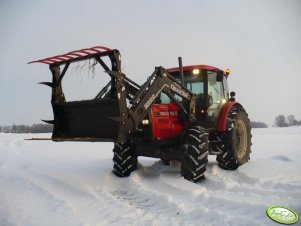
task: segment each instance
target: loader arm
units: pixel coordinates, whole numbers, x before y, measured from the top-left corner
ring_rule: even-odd
[[[166,93],[179,107],[184,113],[188,121],[195,121],[195,95],[176,80],[162,67],[156,67],[152,74],[142,86],[138,85],[121,72],[121,60],[119,51],[115,49],[112,50],[106,47],[98,46],[90,48],[74,51],[65,54],[34,61],[29,63],[41,63],[48,64],[49,68],[52,73],[52,82],[44,82],[40,83],[52,87],[52,96],[51,100],[54,116],[54,120],[47,120],[47,122],[54,124],[52,139],[56,141],[70,141],[74,140],[83,141],[112,141],[122,143],[126,142],[130,134],[138,129],[139,124],[149,113],[151,109],[161,92]],[[94,99],[78,101],[66,101],[62,87],[62,81],[71,63],[88,60],[94,58],[111,78],[110,82],[106,84],[94,98]],[[109,57],[111,64],[111,68],[102,60],[102,57]],[[182,97],[183,101],[179,102],[176,98],[176,95]]]
[[[194,114],[195,104],[195,95],[189,90],[183,86],[176,80],[162,67],[157,67],[153,73],[143,85],[140,90],[130,102],[131,106],[129,108],[129,114],[134,121],[135,129],[138,129],[139,124],[147,115],[160,94],[162,92],[166,93],[180,108],[186,115],[188,120],[191,121],[195,120]],[[184,104],[178,101],[175,97],[175,95],[181,96],[187,102]]]

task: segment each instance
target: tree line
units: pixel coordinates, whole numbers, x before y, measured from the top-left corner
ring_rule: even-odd
[[[283,127],[296,126],[301,125],[301,120],[297,120],[294,115],[288,115],[287,117],[283,115],[279,115],[275,117],[274,124],[273,126],[278,127]],[[267,124],[263,122],[251,121],[250,123],[252,128],[267,128],[268,126]]]
[[[34,124],[30,126],[26,125],[15,125],[15,124],[11,126],[0,126],[0,132],[9,133],[51,133],[53,130],[53,125],[49,124]]]
[[[278,127],[285,127],[297,125],[301,125],[301,120],[296,120],[294,115],[289,115],[286,117],[283,115],[278,115],[277,117],[276,115],[275,122],[275,126]]]
[[[251,121],[250,123],[252,128],[266,128],[269,126],[267,124],[263,122]]]

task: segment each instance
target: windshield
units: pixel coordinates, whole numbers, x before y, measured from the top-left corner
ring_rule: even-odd
[[[190,90],[195,94],[197,95],[204,94],[204,78],[199,70],[199,74],[193,74],[193,73],[192,69],[191,71],[185,71],[184,74],[184,84],[186,88]],[[160,103],[164,104],[168,104],[173,102],[172,101],[166,94],[162,92],[160,96]],[[171,73],[171,74],[180,84],[180,79],[178,71],[177,73]],[[178,101],[182,101],[182,97],[175,95],[175,97]]]
[[[204,84],[203,77],[197,76],[193,77],[184,77],[184,82],[185,86],[195,94],[204,94]]]

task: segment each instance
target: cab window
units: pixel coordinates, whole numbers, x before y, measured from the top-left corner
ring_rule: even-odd
[[[202,94],[204,94],[204,80],[203,76],[199,75],[191,75],[191,72],[184,72],[184,83],[186,88],[190,90],[195,94],[197,95]],[[158,101],[162,104],[167,104],[172,103],[172,101],[165,93],[161,92],[160,99],[160,101]],[[175,98],[179,101],[181,102],[182,101],[182,97],[175,95]],[[177,79],[179,83],[181,81]]]
[[[223,84],[221,81],[217,81],[217,73],[213,71],[208,71],[208,95],[212,97],[213,101],[213,104],[209,107],[208,112],[208,119],[212,118],[210,119],[215,122],[219,114],[221,107],[225,100],[225,98]]]

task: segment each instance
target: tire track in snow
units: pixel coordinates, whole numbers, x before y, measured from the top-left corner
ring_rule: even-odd
[[[118,178],[110,172],[102,176],[103,179],[100,184],[94,186],[86,184],[84,185],[75,180],[74,184],[69,182],[73,180],[75,175],[71,175],[67,182],[61,179],[47,175],[41,175],[33,180],[36,185],[41,187],[57,199],[70,206],[72,206],[73,212],[76,217],[84,218],[86,214],[97,216],[98,220],[91,225],[97,225],[97,221],[101,225],[151,225],[151,221],[143,219],[145,215],[150,215],[152,219],[157,214],[147,214],[154,208],[159,211],[165,208],[167,206],[160,207],[160,203],[157,198],[152,197],[148,194],[142,194],[131,182],[128,178]],[[85,206],[84,210],[75,208],[81,205]],[[171,211],[165,211],[163,212],[169,214]],[[81,188],[73,187],[77,185]],[[67,178],[66,174],[63,178]]]
[[[218,193],[218,198],[223,194],[229,196],[240,197],[241,200],[247,199],[250,197],[254,197],[253,203],[264,204],[268,202],[273,203],[277,202],[280,203],[296,203],[299,199],[301,204],[301,186],[297,185],[290,184],[283,182],[268,180],[268,181],[250,177],[247,175],[238,171],[225,171],[220,169],[217,165],[213,164],[209,166],[207,179],[205,182],[206,186],[210,186],[210,191]]]
[[[1,199],[0,214],[1,223],[5,222],[10,219],[13,219],[13,225],[18,225],[18,222],[30,222],[26,225],[44,225],[38,216],[47,213],[46,222],[54,222],[50,225],[59,225],[63,222],[61,225],[86,225],[87,222],[92,225],[102,224],[104,221],[108,224],[119,222],[117,214],[111,214],[111,209],[118,209],[118,203],[114,203],[114,206],[107,208],[107,203],[112,203],[111,199],[104,194],[98,194],[93,187],[85,183],[85,179],[77,175],[75,170],[68,165],[69,168],[55,162],[50,162],[45,159],[35,155],[24,155],[23,151],[23,137],[10,136],[5,141],[5,146],[9,158],[5,172],[4,177],[0,174],[1,183],[5,184],[5,187],[0,188],[5,197],[13,196],[13,199]],[[26,162],[35,164],[25,169],[23,166]],[[109,214],[113,215],[111,219],[106,219]],[[22,201],[30,198],[30,202]],[[31,209],[37,209],[35,212]]]
[[[104,218],[110,214],[110,210],[112,207],[107,206],[110,201],[107,197],[102,194],[96,194],[95,189],[87,184],[84,184],[79,181],[74,181],[74,183],[70,183],[70,179],[66,181],[62,179],[51,177],[44,175],[42,180],[46,181],[46,190],[58,199],[62,201],[66,205],[71,207],[74,218],[82,219],[83,224],[87,222],[91,221],[92,225],[103,221]],[[39,186],[44,183],[38,182]],[[89,218],[96,218],[90,221]],[[115,208],[118,208],[118,205],[115,205]],[[74,178],[74,175],[70,175],[70,176]],[[92,216],[98,216],[96,217],[90,217]],[[104,203],[107,205],[102,205]]]
[[[121,204],[124,206],[124,210],[119,213],[124,216],[128,216],[131,220],[129,225],[167,225],[170,223],[170,219],[166,219],[166,216],[172,215],[177,216],[177,213],[180,211],[178,206],[171,202],[163,196],[143,190],[141,187],[134,183],[132,178],[136,175],[132,173],[131,177],[125,178],[119,178],[111,173],[107,177],[105,182],[105,186],[101,190],[101,192],[105,192],[109,196],[116,202]],[[149,218],[153,220],[144,222],[146,221],[144,220]],[[160,222],[160,224],[156,224],[156,222]]]
[[[100,189],[103,185],[103,180],[99,181],[95,184],[89,184],[82,175],[77,175],[76,172],[69,172],[64,175],[51,175],[47,174],[35,175],[32,180],[36,186],[40,187],[49,193],[53,197],[61,202],[62,206],[66,206],[70,209],[72,209],[72,215],[74,219],[81,219],[82,225],[90,224],[93,225],[117,225],[124,224],[124,218],[119,214],[124,212],[125,216],[132,214],[132,211],[124,209],[124,205],[118,202],[104,191]],[[111,173],[108,173],[101,176],[102,178],[109,177]],[[131,225],[131,219],[128,220],[128,225]],[[113,208],[116,212],[112,212]]]
[[[228,221],[229,225],[233,225],[237,220],[241,220],[238,222],[244,222],[248,225],[260,225],[258,221],[254,220],[250,220],[250,214],[249,210],[259,209],[265,208],[265,206],[254,205],[246,203],[247,210],[238,214],[236,211],[227,211],[227,208],[219,208],[219,204],[223,202],[223,206],[228,207],[231,209],[236,209],[242,203],[220,198],[214,198],[214,194],[211,196],[207,194],[211,191],[204,186],[204,181],[198,184],[194,184],[183,179],[179,176],[180,171],[179,167],[173,167],[149,173],[149,171],[157,170],[160,163],[160,161],[154,163],[154,165],[143,170],[135,172],[131,177],[136,186],[140,188],[146,193],[160,197],[159,202],[171,203],[178,207],[178,211],[179,215],[172,221],[174,225],[183,225],[198,224],[206,222],[212,222],[208,225],[215,224],[223,224]],[[155,189],[151,189],[153,181],[148,177],[151,173],[151,177],[157,174],[159,178],[160,184],[155,184]],[[167,192],[171,190],[173,191],[172,196]],[[263,213],[259,210],[258,212],[259,216]],[[199,203],[194,201],[199,200]],[[147,171],[146,173],[142,171]]]
[[[6,204],[8,201],[8,197],[5,196],[2,191],[3,189],[1,183],[0,185],[0,201],[1,199],[0,206],[0,220],[1,224],[6,225],[4,226],[9,226],[14,225],[11,219],[14,219],[11,216],[11,208],[9,208]]]
[[[162,164],[159,160],[150,167],[144,167],[141,171],[136,173],[132,179],[134,183],[146,192],[160,197],[159,201],[166,203],[167,208],[171,203],[172,204],[178,207],[177,216],[170,219],[174,225],[183,225],[200,224],[200,216],[202,216],[204,212],[209,212],[210,210],[204,206],[198,204],[196,205],[192,204],[195,200],[195,196],[190,193],[195,189],[191,188],[196,185],[187,181],[180,177],[180,171],[179,167],[171,167],[171,168],[164,166],[160,169],[159,165]],[[217,217],[224,218],[226,217],[223,213],[213,212],[202,217],[202,222],[210,222],[212,219]],[[155,185],[153,190],[152,188],[151,190],[153,181],[151,177],[158,177],[160,183]],[[188,191],[180,188],[183,186],[183,181],[192,189]],[[174,182],[179,181],[181,185],[177,186]],[[171,195],[167,192],[171,190],[173,191],[173,195]]]
[[[14,225],[19,225],[15,222],[27,222],[28,225],[37,225],[41,217],[38,213],[50,213],[64,212],[68,216],[68,208],[61,200],[57,199],[53,196],[45,189],[37,183],[36,184],[32,174],[26,170],[26,162],[29,163],[37,159],[28,158],[28,155],[24,155],[24,151],[23,144],[24,138],[19,135],[12,134],[4,140],[7,153],[7,158],[4,162],[4,170],[3,174],[0,174],[1,183],[6,185],[1,188],[3,196],[1,200],[3,200],[1,210],[1,222],[5,222],[5,216],[13,215],[7,219],[11,219]],[[34,216],[30,212],[35,212]],[[30,202],[25,201],[29,198]],[[73,225],[77,225],[74,221]],[[3,152],[0,156],[3,157]]]
[[[6,165],[8,161],[8,159],[7,159],[10,155],[12,151],[11,148],[12,139],[14,139],[15,135],[9,134],[0,133],[0,166],[4,167],[4,165]],[[0,169],[1,171],[1,167]]]
[[[3,140],[7,149],[3,150],[7,153],[4,154],[7,159],[3,162],[7,165],[9,165],[9,168],[14,169],[25,169],[30,162],[36,162],[38,157],[36,156],[32,156],[31,153],[27,152],[26,148],[24,148],[25,144],[26,141],[24,139],[29,135],[27,134],[8,134],[10,135],[6,137],[6,139],[1,139],[0,142]],[[1,156],[2,157],[3,157],[3,153],[2,151]]]
[[[11,216],[8,218],[12,221],[13,225],[22,225],[22,222],[27,222],[26,225],[43,225],[43,217],[48,222],[52,222],[54,226],[57,219],[52,219],[48,216],[56,215],[58,216],[62,215],[71,216],[72,211],[65,203],[58,199],[42,187],[43,186],[38,185],[30,178],[15,174],[10,174],[9,177],[1,177],[1,181],[5,181],[5,187],[1,187],[0,189],[6,198],[6,201],[2,203],[3,206],[1,216]],[[66,218],[65,221],[71,224],[78,225],[71,219]],[[13,177],[13,180],[10,179]]]
[[[30,204],[42,207],[42,212],[47,213],[46,218],[53,218],[54,220],[53,225],[60,225],[59,222],[64,222],[68,225],[85,225],[88,223],[92,225],[102,224],[107,225],[120,225],[123,220],[118,213],[124,209],[122,204],[114,202],[112,204],[112,200],[105,192],[99,193],[95,187],[84,184],[77,180],[76,175],[68,174],[64,175],[61,179],[62,174],[55,177],[44,174],[36,174],[32,173],[31,175],[25,175],[19,178],[15,175],[14,180],[14,184],[18,183],[22,184],[22,190],[32,194],[30,196],[30,200],[34,202]],[[29,209],[23,204],[16,204],[12,206],[18,206],[14,212],[19,214],[11,219],[19,219],[24,222],[28,221],[33,223],[27,225],[43,225],[38,223],[40,219],[35,219],[35,217],[21,210],[24,208]],[[112,209],[116,209],[116,213],[112,213]],[[24,193],[19,199],[24,198]],[[6,211],[3,215],[7,215]],[[129,214],[130,210],[126,213]],[[12,187],[18,187],[13,185]]]

